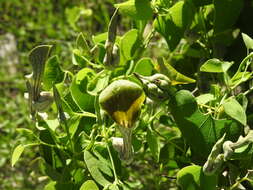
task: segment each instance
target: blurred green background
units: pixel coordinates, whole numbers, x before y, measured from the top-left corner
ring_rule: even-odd
[[[27,149],[23,154],[19,162],[12,168],[10,164],[10,160],[13,149],[19,142],[29,141],[28,137],[24,134],[19,132],[18,128],[26,128],[30,129],[35,127],[29,117],[27,100],[23,97],[26,91],[25,82],[25,75],[30,73],[31,71],[27,56],[30,50],[37,45],[42,44],[54,44],[54,50],[61,58],[61,64],[67,67],[71,64],[71,56],[72,46],[75,42],[76,36],[81,32],[91,35],[106,31],[110,17],[113,12],[113,6],[114,0],[24,0],[0,0],[0,190],[7,190],[17,189],[19,190],[42,189],[47,180],[39,171],[35,158],[37,151],[32,149]]]

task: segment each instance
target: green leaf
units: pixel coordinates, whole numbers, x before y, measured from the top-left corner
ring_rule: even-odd
[[[87,92],[87,87],[88,85],[96,75],[94,71],[92,69],[88,68],[85,68],[81,70],[76,74],[76,83],[78,86],[80,90],[80,91],[85,92]]]
[[[50,181],[44,188],[43,190],[60,190],[58,189],[63,190],[73,190],[74,188],[74,184],[72,183],[60,183],[56,181]]]
[[[73,138],[78,128],[80,121],[82,117],[83,116],[77,115],[75,115],[69,119],[68,120],[68,126],[70,126],[69,129],[69,133],[70,131],[71,138]]]
[[[94,97],[85,92],[83,88],[82,90],[82,87],[85,87],[81,85],[83,80],[78,80],[80,79],[78,75],[76,76],[75,76],[72,82],[70,87],[70,91],[74,101],[78,105],[81,110],[86,111],[91,111],[91,113],[94,109]]]
[[[57,130],[56,129],[59,125],[59,120],[58,119],[54,119],[50,120],[46,119],[45,121],[50,129],[53,131]]]
[[[76,44],[77,48],[83,50],[83,52],[87,53],[91,50],[90,49],[86,40],[83,34],[84,33],[79,33],[79,34],[76,40]]]
[[[215,99],[214,95],[209,93],[205,94],[203,94],[197,97],[196,98],[197,103],[200,104],[205,104]]]
[[[235,87],[242,83],[247,81],[251,78],[252,78],[253,73],[251,72],[247,72],[247,71],[245,72],[238,72],[230,79],[229,84],[231,87]]]
[[[229,82],[230,83],[229,85],[233,88],[237,86],[241,83],[246,81],[250,79],[253,73],[251,72],[247,72],[247,70],[248,66],[252,63],[251,60],[253,56],[253,52],[250,53],[250,54],[246,56],[240,64],[238,69],[236,73],[234,75]]]
[[[134,58],[136,51],[140,44],[139,35],[139,31],[137,29],[133,29],[124,34],[124,35],[121,40],[120,44],[120,48],[123,55],[126,59],[126,60],[130,60]]]
[[[139,60],[136,64],[135,69],[134,67],[134,72],[138,73],[145,76],[150,76],[152,74],[154,67],[153,62],[151,58],[143,58]]]
[[[216,190],[217,182],[217,177],[216,175],[208,176],[205,175],[202,170],[202,167],[195,165],[191,165],[193,166],[188,166],[183,168],[178,172],[177,177],[177,183],[182,189],[183,190],[204,190],[202,189],[209,190]]]
[[[109,72],[105,71],[103,71],[101,72],[89,82],[87,88],[87,92],[91,95],[95,96],[99,93],[107,86],[108,86],[110,78],[110,70]]]
[[[213,2],[215,10],[214,23],[214,31],[215,33],[219,33],[224,31],[233,27],[237,20],[243,7],[244,1],[242,0],[214,0]]]
[[[44,190],[57,190],[55,186],[56,186],[57,182],[56,184],[56,181],[50,181],[44,188]]]
[[[244,33],[242,33],[242,37],[245,45],[247,49],[253,49],[253,39],[246,34]]]
[[[104,43],[108,38],[108,32],[104,32],[104,33],[97,34],[99,35],[92,36],[92,41],[93,39],[94,44]],[[119,36],[116,36],[116,41],[115,39],[116,44],[119,44],[121,39]]]
[[[233,62],[220,61],[219,59],[213,58],[214,59],[210,59],[203,64],[200,68],[200,71],[204,72],[219,73],[223,73],[227,72],[227,71],[233,64]]]
[[[25,147],[24,146],[20,144],[20,145],[17,146],[14,150],[12,154],[11,163],[12,167],[13,167],[20,157],[23,152]]]
[[[78,65],[82,68],[86,67],[86,65],[88,61],[83,55],[82,57],[82,52],[78,49],[73,49],[72,54],[72,62],[74,65]]]
[[[150,2],[149,0],[130,0],[122,3],[116,4],[115,3],[115,7],[118,8],[121,14],[129,16],[133,19],[136,20],[148,20],[152,19],[153,12],[151,7]]]
[[[67,21],[74,30],[77,30],[76,23],[82,15],[86,17],[90,17],[92,14],[92,10],[90,9],[85,9],[84,7],[76,6],[75,7],[69,8],[66,9],[65,12],[67,19]]]
[[[103,187],[111,184],[111,182],[110,182],[105,178],[101,172],[101,168],[100,167],[101,165],[99,160],[95,157],[88,151],[85,150],[84,153],[84,160],[91,175],[96,182],[103,186]],[[106,167],[106,166],[107,165],[103,166]]]
[[[175,26],[182,29],[186,29],[191,23],[194,15],[194,8],[189,2],[185,1],[180,1],[175,4],[169,9],[169,13],[168,17],[170,17],[175,25],[177,25]]]
[[[160,149],[158,136],[155,134],[153,130],[149,129],[147,129],[147,142],[149,146],[150,150],[152,154],[152,155],[157,162],[159,162]]]
[[[170,103],[171,113],[177,125],[181,132],[183,137],[189,145],[191,149],[194,162],[202,164],[208,156],[213,146],[218,139],[222,137],[224,133],[227,133],[226,139],[227,138],[231,140],[236,140],[242,132],[242,127],[232,120],[217,120],[213,119],[211,115],[206,115],[201,112],[198,108],[196,100],[194,96],[188,91],[184,90],[180,90],[171,99]]]
[[[158,32],[165,38],[170,49],[172,51],[175,49],[183,35],[185,30],[190,26],[194,16],[195,9],[193,5],[187,1],[179,1],[170,8],[168,12],[169,12],[166,16],[162,15],[163,16],[158,16],[156,20],[154,22],[154,27],[156,30]]]
[[[93,36],[92,37],[93,41],[95,44],[102,43],[106,41],[108,37],[108,32],[103,32],[105,33],[101,33],[97,35]]]
[[[111,185],[107,188],[110,190],[120,190],[117,184],[116,185],[115,183]]]
[[[242,106],[238,103],[236,99],[232,98],[229,99],[223,103],[224,109],[226,114],[230,116],[232,118],[236,120],[241,123],[241,124],[245,126],[247,122],[247,117],[245,111]]]
[[[50,90],[48,89],[52,88],[53,84],[55,84],[59,83],[63,80],[64,76],[64,72],[61,68],[59,64],[59,61],[58,56],[54,56],[50,58],[49,58],[46,64],[45,69],[43,80],[43,85],[46,90]]]
[[[245,95],[242,93],[241,93],[237,95],[236,98],[236,99],[241,106],[242,104],[243,109],[246,111],[248,104],[248,100],[246,96],[247,95]]]
[[[84,182],[80,188],[80,190],[99,190],[99,189],[96,184],[93,180],[88,180]]]
[[[195,80],[184,75],[180,73],[174,68],[164,59],[158,59],[157,66],[156,64],[156,69],[161,73],[165,75],[171,80],[171,84],[173,85],[182,84],[195,83]]]

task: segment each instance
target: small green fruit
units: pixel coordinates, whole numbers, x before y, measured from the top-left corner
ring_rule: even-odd
[[[135,83],[127,80],[118,80],[113,82],[107,87],[102,91],[99,97],[99,102],[102,108],[103,109],[121,126],[126,128],[130,128],[134,126],[133,125],[137,118],[142,104],[145,99],[145,95],[141,87]]]

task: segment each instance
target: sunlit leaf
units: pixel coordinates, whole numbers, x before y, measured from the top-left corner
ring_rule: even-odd
[[[248,49],[253,49],[253,39],[246,34],[244,33],[242,33],[242,37],[245,45],[247,48]]]
[[[164,59],[159,59],[157,63],[156,68],[159,72],[167,76],[171,80],[171,84],[173,85],[182,84],[195,83],[195,80],[184,75],[180,73],[174,68]]]
[[[143,58],[139,60],[136,64],[135,69],[134,67],[134,72],[138,73],[145,76],[149,76],[151,75],[154,68],[154,66],[152,60],[153,59],[147,58]]]
[[[214,59],[210,59],[203,64],[200,68],[200,71],[204,72],[219,73],[223,73],[227,71],[233,64],[233,62],[220,61],[219,59],[213,58]]]
[[[139,44],[140,44],[139,37],[139,31],[137,29],[133,29],[124,34],[124,36],[122,37],[120,45],[121,51],[123,55],[126,59],[126,60],[130,60],[134,58],[135,54]]]
[[[84,182],[80,188],[80,190],[99,190],[98,186],[96,184],[93,180],[88,180]]]
[[[170,49],[172,51],[175,49],[183,35],[187,27],[189,27],[193,19],[195,10],[191,3],[187,1],[179,1],[173,5],[169,10],[168,14],[164,16],[164,15],[159,16],[155,19],[154,23],[154,27],[156,30],[158,32],[165,38]]]
[[[122,3],[116,4],[115,5],[116,8],[118,8],[121,14],[129,16],[133,19],[136,20],[148,20],[152,18],[153,12],[151,7],[150,2],[149,0],[129,0],[127,1]]]
[[[17,146],[14,150],[12,154],[11,162],[12,168],[15,164],[19,159],[24,150],[25,147],[24,146],[20,144],[20,145]]]
[[[215,99],[214,95],[212,94],[206,93],[208,94],[201,94],[200,96],[196,97],[196,100],[198,104],[205,104]]]
[[[188,166],[181,169],[177,174],[177,183],[182,189],[183,190],[188,190],[192,189],[197,190],[204,190],[202,189],[209,190],[216,190],[217,182],[217,176],[215,175],[210,176],[206,176],[203,172],[201,167],[197,165],[191,165],[193,166]]]
[[[247,118],[245,111],[241,105],[235,100],[237,99],[231,98],[229,99],[223,104],[225,112],[225,113],[234,119],[238,121],[245,126],[247,121],[246,122]]]

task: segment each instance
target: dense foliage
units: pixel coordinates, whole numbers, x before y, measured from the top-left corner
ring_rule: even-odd
[[[67,47],[61,42],[51,42],[50,38],[65,38],[71,32],[65,28],[65,21],[60,19],[60,30],[45,41],[48,45],[40,45],[31,50],[28,56],[32,73],[26,76],[26,85],[28,93],[28,101],[33,127],[29,128],[19,128],[19,132],[28,137],[15,147],[10,164],[15,165],[23,153],[36,147],[37,153],[33,161],[38,163],[40,172],[47,176],[48,181],[45,190],[58,189],[79,189],[83,190],[96,189],[208,189],[253,189],[252,161],[253,155],[252,143],[253,139],[252,122],[252,102],[250,98],[252,90],[252,52],[253,46],[252,31],[247,22],[252,13],[252,2],[245,0],[186,0],[182,1],[160,0],[130,0],[122,2],[109,1],[102,6],[87,2],[87,7],[71,4],[69,8],[64,9],[64,17],[72,29],[72,35],[81,31],[73,44]],[[43,29],[50,30],[51,25],[46,22]],[[56,3],[48,9],[59,8]],[[41,12],[41,20],[46,16]],[[88,22],[80,22],[81,17]],[[5,6],[11,4],[6,1]],[[99,34],[92,34],[97,30]],[[36,32],[35,36],[42,33]],[[53,22],[55,18],[51,15]]]

